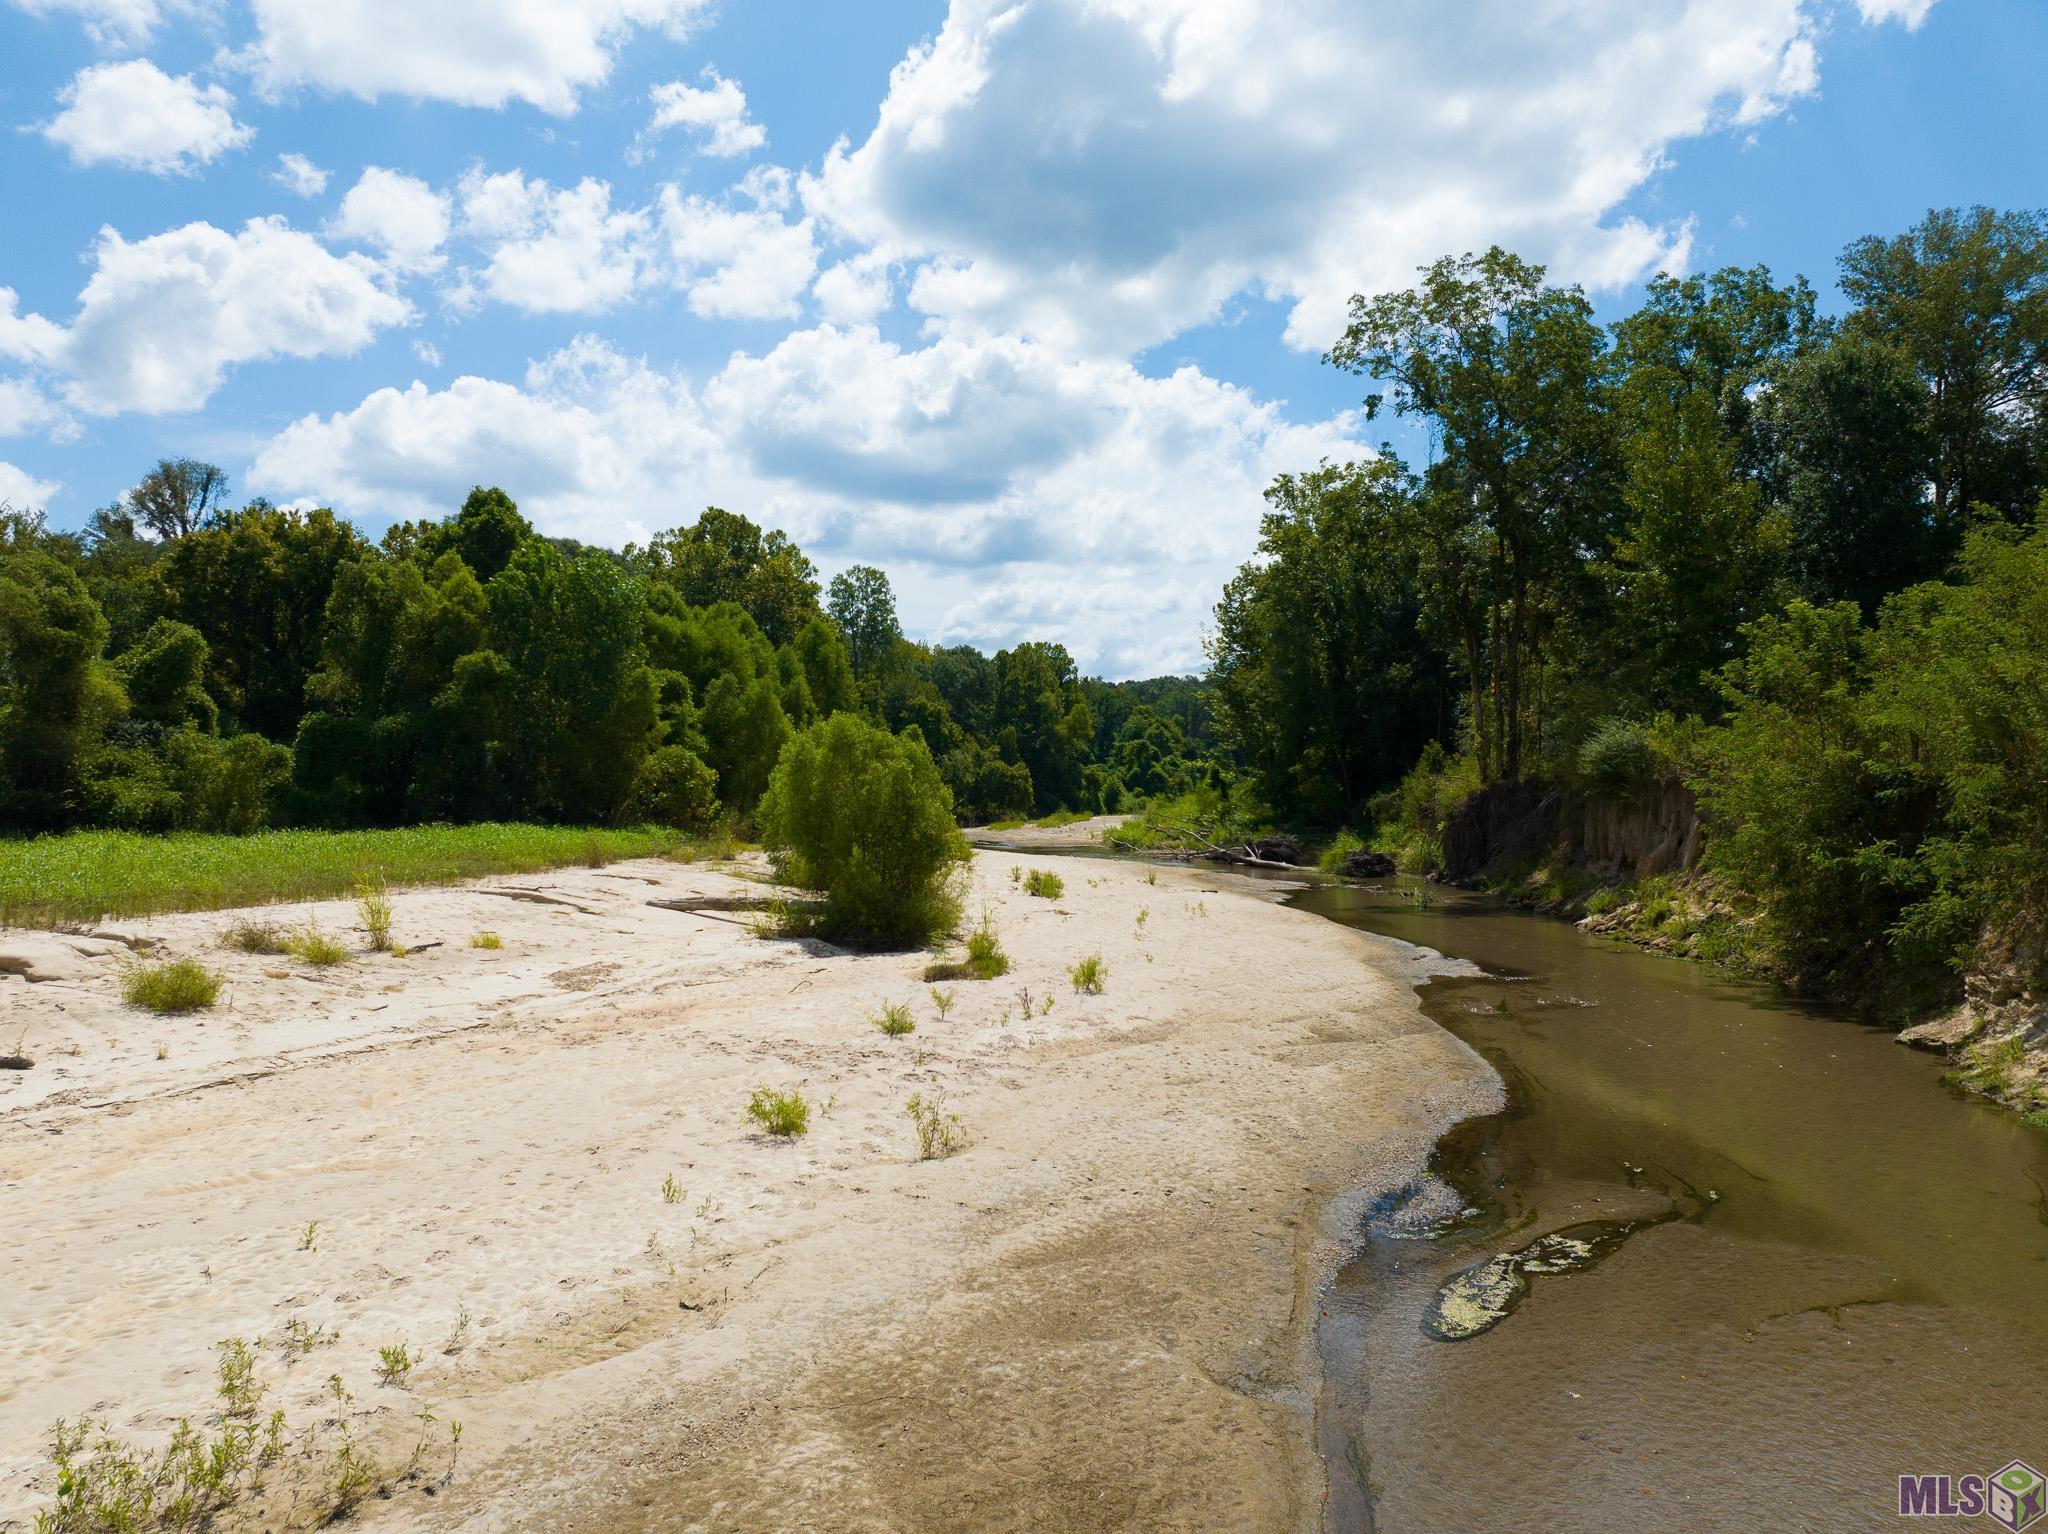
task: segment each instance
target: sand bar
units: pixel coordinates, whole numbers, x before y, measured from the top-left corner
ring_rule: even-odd
[[[1358,1195],[1412,1179],[1443,1124],[1495,1101],[1491,1071],[1416,1010],[1412,953],[1274,904],[1270,890],[1217,871],[985,850],[975,857],[970,911],[987,906],[1016,967],[1004,980],[957,982],[949,1018],[928,1000],[923,954],[859,955],[752,935],[743,915],[663,909],[650,900],[760,893],[759,867],[638,862],[396,894],[395,936],[409,956],[366,954],[331,970],[217,948],[232,911],[119,924],[229,973],[218,1008],[162,1020],[119,1003],[120,943],[0,932],[0,949],[60,941],[47,982],[0,974],[0,1006],[37,1066],[0,1075],[0,1527],[26,1522],[51,1489],[40,1445],[52,1419],[90,1410],[144,1440],[208,1405],[212,1345],[234,1335],[254,1341],[270,1405],[316,1423],[330,1374],[346,1382],[354,1431],[395,1461],[422,1406],[465,1425],[454,1477],[416,1476],[358,1514],[376,1527],[581,1530],[1306,1529],[1317,1526],[1313,1309]],[[770,1141],[743,1113],[760,1084],[798,1088],[825,1109],[800,1141]],[[966,1150],[920,1162],[906,1100],[937,1091],[962,1121]],[[334,902],[260,913],[285,925],[314,920],[361,949],[351,905]],[[377,1349],[402,1342],[419,1361],[403,1387],[376,1383]],[[1057,901],[1019,893],[1011,868],[1054,868],[1067,886]],[[1103,995],[1076,995],[1067,967],[1098,951],[1109,969]],[[888,1001],[909,1003],[917,1031],[889,1039],[869,1022]],[[287,1360],[287,1326],[332,1340]],[[317,1506],[311,1486],[267,1520],[284,1524]]]

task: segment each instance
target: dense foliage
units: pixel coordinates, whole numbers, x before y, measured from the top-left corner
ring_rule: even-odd
[[[1902,236],[1857,240],[1841,258],[1846,313],[1825,317],[1805,280],[1780,283],[1763,267],[1652,281],[1638,310],[1603,328],[1582,294],[1502,250],[1436,262],[1410,291],[1356,298],[1328,361],[1376,381],[1366,407],[1412,418],[1430,442],[1429,462],[1414,468],[1395,454],[1281,477],[1270,490],[1259,552],[1223,593],[1211,650],[1220,735],[1275,818],[1326,823],[1378,821],[1383,839],[1427,865],[1446,819],[1486,784],[1535,780],[1621,797],[1658,777],[1684,776],[1701,792],[1723,889],[1750,903],[1777,962],[1858,989],[1877,973],[1937,975],[1991,925],[2048,909],[2048,790],[2041,714],[2048,667],[2048,215],[1938,210]]]
[[[182,459],[159,464],[123,504],[97,512],[80,534],[54,534],[34,515],[0,512],[0,830],[248,831],[268,826],[368,827],[495,820],[700,827],[722,816],[750,818],[787,743],[818,720],[850,711],[923,738],[962,819],[1109,807],[1195,779],[1210,742],[1203,688],[1186,678],[1114,685],[1084,679],[1058,644],[1028,644],[994,655],[907,643],[884,572],[859,566],[835,578],[823,604],[815,567],[789,539],[720,508],[620,553],[538,536],[503,490],[479,487],[447,521],[395,524],[376,545],[329,511],[227,506],[219,469]]]
[[[918,945],[951,931],[960,915],[955,870],[968,856],[967,846],[954,823],[951,797],[922,738],[914,732],[895,735],[844,711],[807,728],[782,754],[760,806],[760,830],[783,882],[823,893],[822,932],[829,936],[873,943]]]

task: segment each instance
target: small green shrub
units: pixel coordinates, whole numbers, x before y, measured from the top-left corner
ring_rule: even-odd
[[[1048,870],[1032,870],[1026,874],[1023,880],[1023,889],[1027,895],[1051,899],[1057,899],[1064,895],[1065,886],[1061,876]]]
[[[349,952],[340,942],[312,922],[287,937],[285,947],[289,954],[305,963],[318,967],[328,967],[348,961]]]
[[[379,1361],[376,1372],[380,1382],[389,1386],[403,1386],[415,1363],[404,1344],[380,1346]]]
[[[686,1190],[674,1174],[670,1173],[665,1177],[660,1189],[664,1204],[672,1206],[683,1202],[686,1196]]]
[[[495,931],[483,930],[471,934],[468,940],[468,946],[474,949],[487,950],[501,950],[504,942]]]
[[[1655,774],[1656,757],[1651,745],[1649,728],[1641,722],[1610,716],[1596,724],[1579,748],[1576,765],[1579,783],[1593,793],[1610,798],[1624,797],[1644,787]]]
[[[1099,953],[1084,958],[1069,968],[1069,974],[1073,989],[1080,994],[1102,994],[1108,970],[1102,957]]]
[[[798,1091],[780,1092],[764,1086],[755,1088],[745,1111],[769,1135],[786,1138],[800,1136],[808,1131],[811,1106]]]
[[[878,945],[920,945],[955,927],[959,916],[959,867],[970,855],[953,817],[953,799],[920,735],[894,736],[852,713],[841,710],[796,736],[783,748],[757,812],[763,839],[781,881],[824,894],[817,930],[828,937]]]
[[[1586,915],[1597,916],[1603,915],[1619,907],[1623,902],[1621,895],[1612,887],[1602,887],[1594,892],[1585,903]]]
[[[877,1028],[886,1035],[893,1037],[901,1036],[913,1032],[915,1026],[907,1004],[889,1003],[884,1005],[880,1016],[872,1020]]]
[[[285,952],[285,938],[274,925],[241,918],[223,933],[220,940],[223,946],[245,953],[261,955],[277,955]]]
[[[943,1095],[935,1091],[928,1097],[922,1094],[912,1095],[907,1105],[907,1112],[914,1122],[919,1143],[919,1159],[928,1160],[948,1157],[964,1147],[965,1139],[958,1116],[947,1111]]]
[[[993,980],[1010,971],[1010,960],[1002,948],[994,929],[992,913],[985,909],[980,926],[967,938],[965,959],[961,961],[941,961],[928,966],[924,972],[925,981],[957,979]]]
[[[357,890],[357,909],[373,950],[387,952],[392,949],[391,930],[393,912],[390,899],[381,881],[361,883]]]
[[[127,1003],[161,1014],[183,1013],[213,1006],[223,983],[220,975],[191,959],[181,959],[152,965],[136,965],[129,968],[122,978],[122,994]]]
[[[950,988],[943,989],[933,984],[929,989],[930,999],[942,1020],[947,1017],[956,999],[956,993]]]
[[[1340,831],[1318,855],[1318,866],[1323,872],[1333,874],[1339,871],[1346,857],[1365,848],[1364,839],[1356,832],[1348,828]]]

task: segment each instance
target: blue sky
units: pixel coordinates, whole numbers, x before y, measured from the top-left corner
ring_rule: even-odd
[[[502,483],[543,528],[617,546],[721,504],[790,531],[828,571],[864,560],[889,569],[914,634],[987,646],[1051,636],[1110,676],[1194,667],[1219,582],[1253,549],[1262,487],[1278,471],[1362,453],[1387,430],[1356,418],[1360,383],[1320,366],[1351,292],[1399,284],[1420,261],[1500,240],[1588,288],[1612,316],[1654,270],[1764,261],[1830,289],[1835,254],[1853,236],[1903,229],[1932,204],[2043,205],[2048,133],[2038,101],[2048,10],[2035,0],[1523,0],[935,0],[914,4],[715,0],[0,0],[4,174],[16,215],[0,261],[0,495],[74,526],[166,454],[218,461],[241,494],[337,507],[374,535],[393,517],[446,513],[472,482]]]

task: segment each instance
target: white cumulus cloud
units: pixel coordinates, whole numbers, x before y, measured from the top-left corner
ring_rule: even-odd
[[[1477,0],[1451,7],[1428,0],[1294,0],[1282,7],[1235,0],[954,0],[941,32],[901,62],[867,141],[834,150],[804,187],[807,208],[851,242],[913,265],[909,302],[946,326],[1032,335],[1065,347],[1125,354],[1217,317],[1231,297],[1246,292],[1290,303],[1289,343],[1316,350],[1336,338],[1350,293],[1407,284],[1419,263],[1497,241],[1554,264],[1558,277],[1612,287],[1687,258],[1688,222],[1650,223],[1616,212],[1686,138],[1767,118],[1816,88],[1820,0],[1552,0]]]
[[[78,16],[92,40],[107,46],[138,46],[148,40],[161,20],[163,8],[153,0],[14,0],[18,6],[32,15],[69,14]]]
[[[1935,0],[1855,0],[1859,11],[1865,22],[1878,23],[1892,21],[1900,22],[1910,31],[1918,29],[1932,10]]]
[[[252,483],[281,499],[306,494],[367,515],[443,515],[479,477],[506,485],[547,530],[615,545],[688,518],[703,503],[721,504],[787,529],[826,563],[873,559],[892,569],[914,629],[990,645],[1032,635],[1062,639],[1086,663],[1118,675],[1200,665],[1198,634],[1222,580],[1254,549],[1263,486],[1280,470],[1365,453],[1353,417],[1294,425],[1276,405],[1189,368],[1155,379],[1119,362],[1068,359],[1030,341],[947,338],[906,351],[867,327],[818,327],[793,334],[763,356],[737,355],[703,382],[650,367],[588,337],[531,367],[520,384],[465,375],[441,390],[419,383],[376,391],[351,410],[302,418],[265,445],[251,470]]]
[[[816,270],[818,250],[812,220],[785,218],[791,197],[788,173],[773,167],[756,167],[725,199],[707,199],[664,187],[659,215],[672,281],[685,292],[691,312],[706,318],[755,319],[795,318]]]
[[[647,244],[652,222],[646,211],[612,208],[608,184],[587,177],[574,188],[558,188],[515,170],[487,175],[478,170],[465,175],[459,189],[464,232],[486,250],[487,264],[474,280],[478,294],[532,312],[595,312],[615,307],[635,294],[652,255]]]
[[[272,172],[269,179],[299,197],[314,198],[324,195],[330,178],[329,173],[302,154],[290,152],[279,155],[277,169]]]
[[[40,479],[8,462],[0,461],[0,505],[18,511],[43,510],[49,500],[62,488],[59,482]]]
[[[717,157],[736,157],[762,147],[766,141],[766,129],[748,119],[746,98],[738,83],[724,78],[714,69],[707,67],[701,77],[706,83],[699,87],[676,81],[655,86],[651,93],[654,109],[648,131],[655,134],[679,126],[693,131],[700,154]]]
[[[16,294],[0,288],[0,355],[41,365],[59,378],[66,402],[90,415],[191,410],[204,404],[232,366],[261,359],[346,354],[361,349],[382,329],[410,321],[412,305],[386,288],[377,264],[358,254],[338,256],[279,218],[252,219],[233,234],[201,221],[132,242],[110,228],[102,230],[94,252],[95,268],[80,296],[78,312],[67,326],[18,310]]]
[[[159,174],[189,173],[249,141],[254,131],[233,118],[233,97],[220,85],[199,86],[190,76],[169,76],[148,60],[137,59],[85,67],[59,94],[60,112],[40,130],[48,140],[64,148],[77,165],[111,163]]]
[[[258,36],[238,58],[272,94],[302,86],[374,100],[387,94],[491,108],[521,101],[555,115],[574,113],[582,91],[607,79],[617,53],[638,29],[655,29],[680,38],[708,0],[457,0],[427,4],[416,0],[252,0]]]
[[[449,199],[418,178],[379,166],[368,166],[344,198],[327,231],[336,238],[372,245],[383,252],[386,263],[396,271],[425,271],[438,269],[446,260],[440,249],[449,236],[451,220]]]

